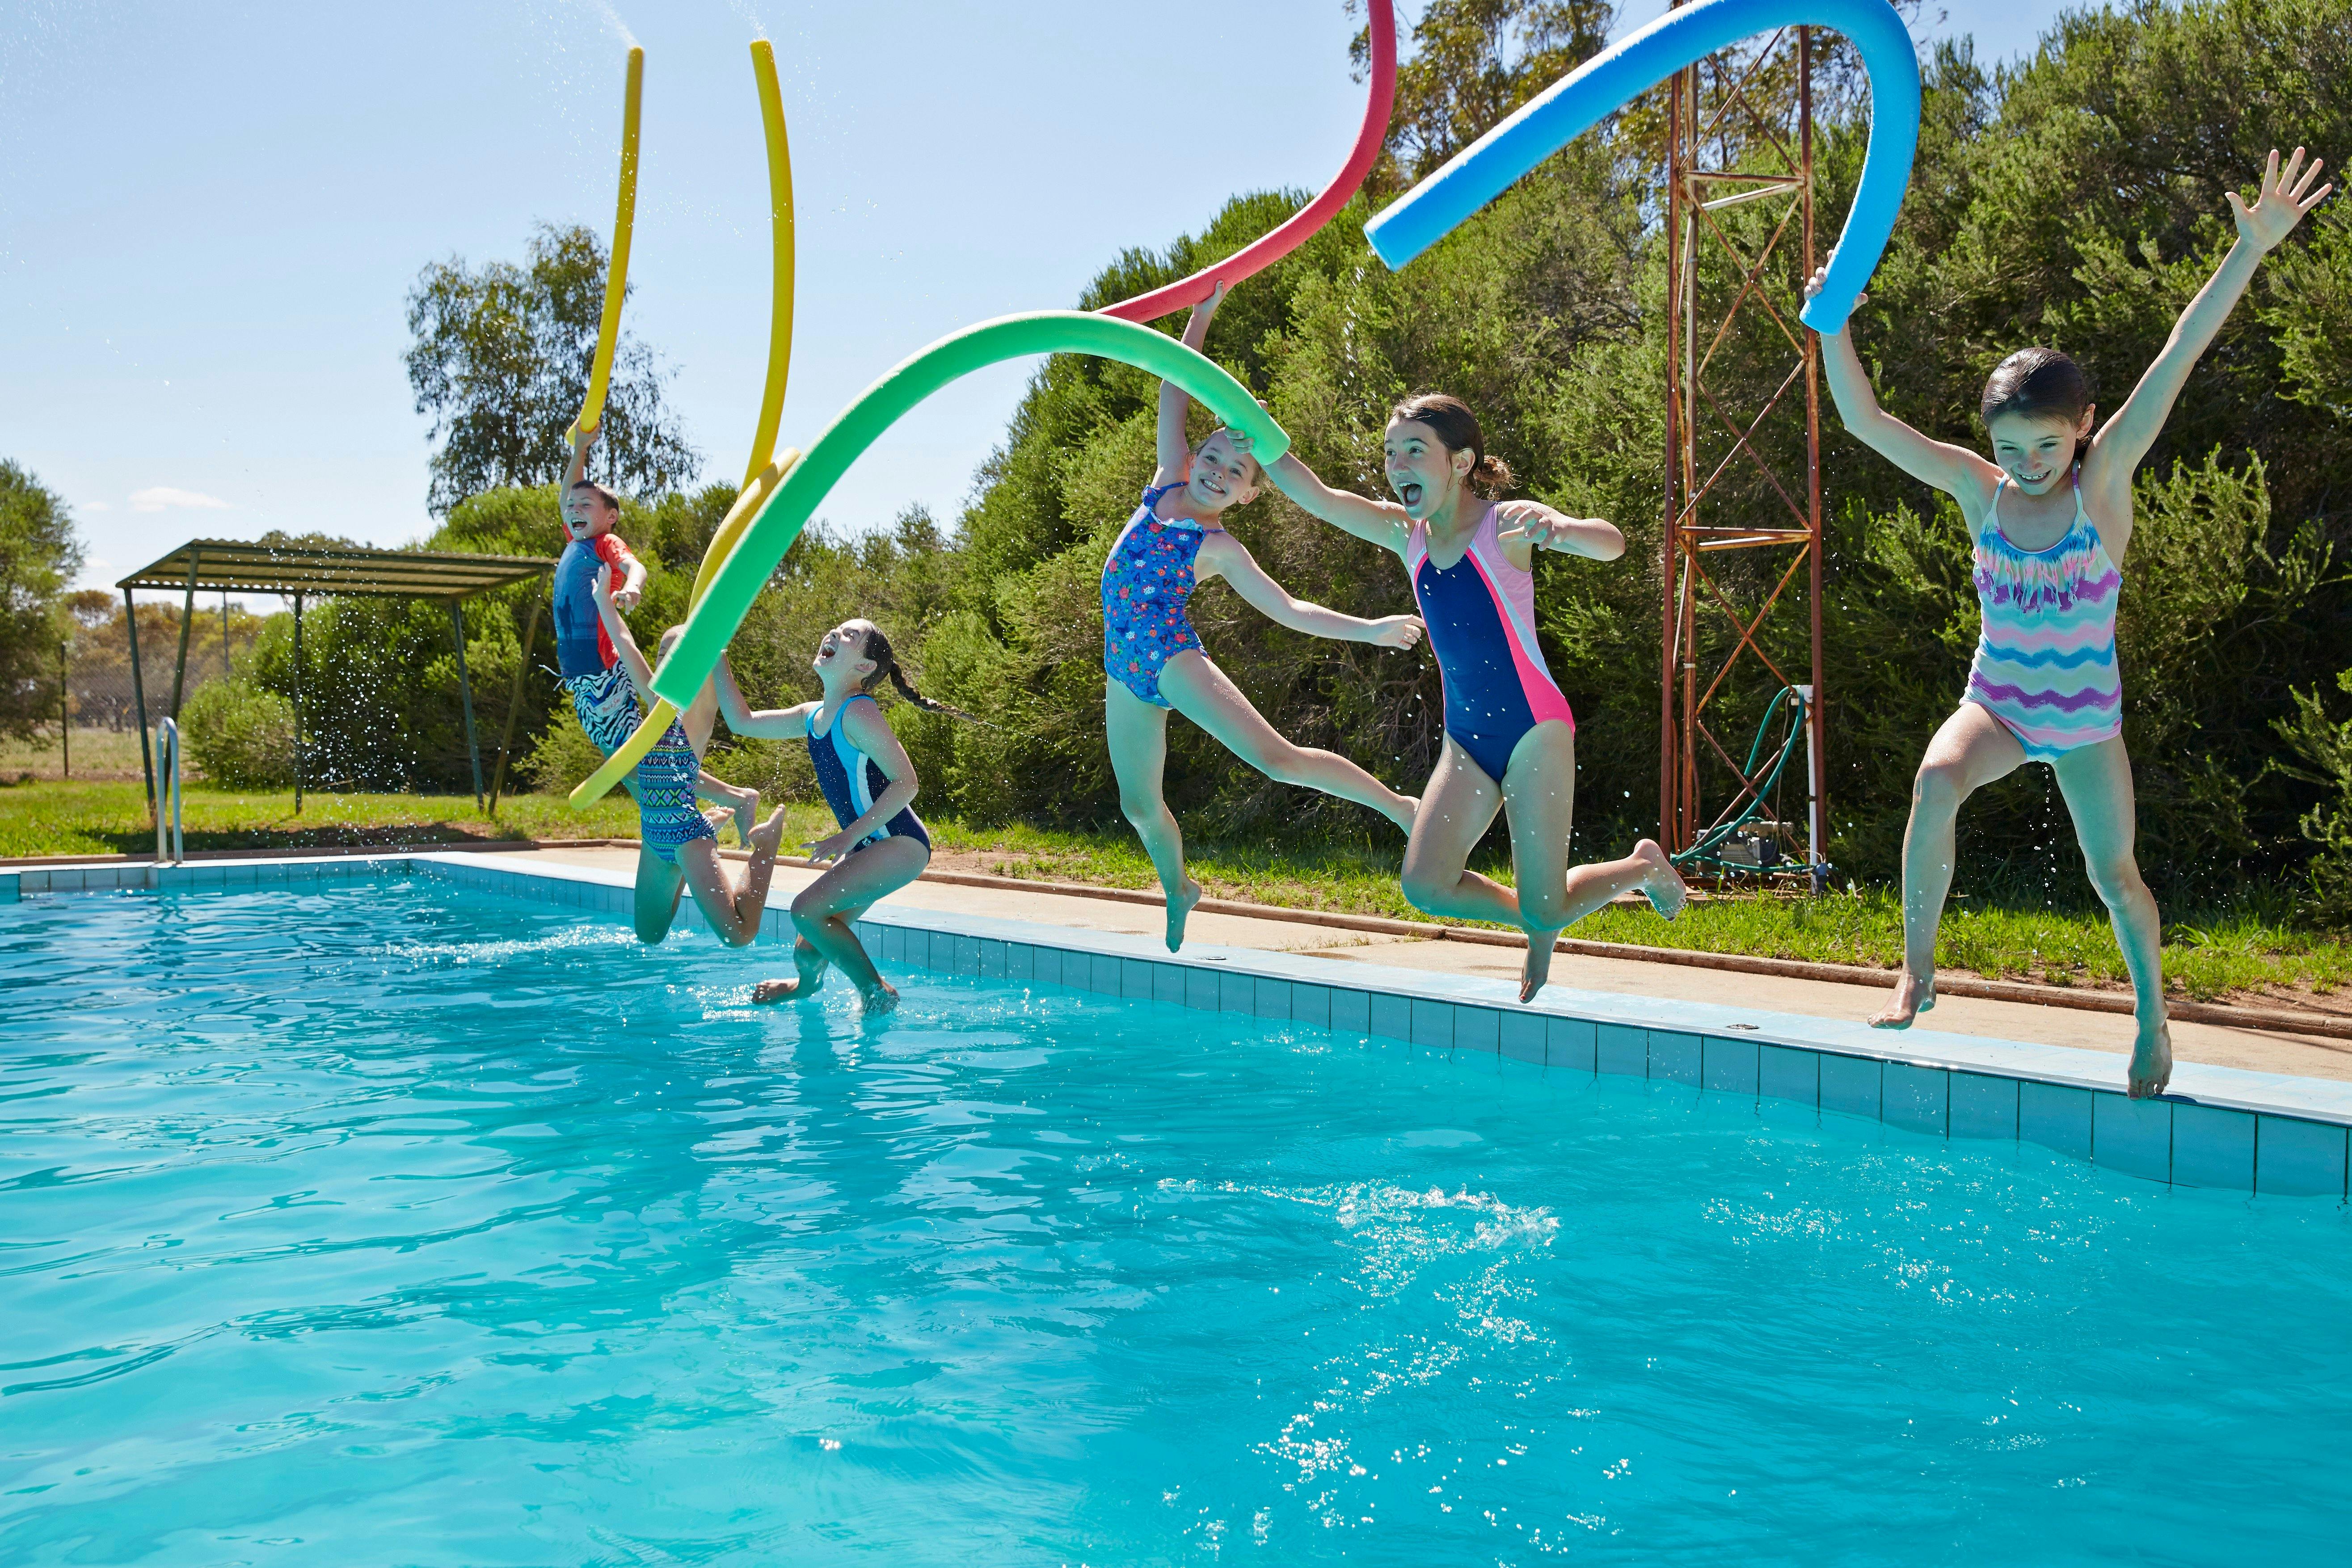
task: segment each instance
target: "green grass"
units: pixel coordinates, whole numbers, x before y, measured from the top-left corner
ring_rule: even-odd
[[[625,795],[611,795],[588,813],[573,813],[561,795],[517,795],[502,801],[495,822],[477,816],[471,797],[314,794],[297,817],[290,795],[224,792],[200,784],[188,790],[184,822],[190,850],[415,844],[480,839],[635,837],[635,814]],[[1891,968],[1901,952],[1899,900],[1889,890],[1868,889],[1812,899],[1759,896],[1703,901],[1670,924],[1645,909],[1613,907],[1587,919],[1571,934],[1590,940]],[[2295,927],[2282,900],[2250,897],[2231,906],[2169,910],[2164,961],[2170,991],[2195,999],[2331,993],[2352,984],[2352,950],[2340,937]],[[1398,885],[1400,845],[1250,845],[1196,840],[1189,846],[1192,873],[1212,897],[1412,920],[1427,919],[1405,901]],[[1990,976],[2090,986],[2121,985],[2126,973],[2103,911],[1962,896],[1948,909],[1939,940],[1939,964]],[[0,785],[0,856],[151,852],[155,842],[139,782],[34,781]],[[1139,889],[1157,887],[1150,864],[1132,835],[1007,826],[979,828],[945,817],[928,820],[939,846],[996,875]],[[787,849],[832,831],[830,814],[814,801],[788,804]],[[1507,881],[1507,867],[1484,867],[1489,873]]]

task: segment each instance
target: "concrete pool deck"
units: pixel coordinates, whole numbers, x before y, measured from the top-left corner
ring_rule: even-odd
[[[1877,994],[1853,984],[1718,971],[1563,952],[1554,955],[1553,985],[1622,996],[1752,1008],[1857,1023],[1877,1005]],[[1350,967],[1383,967],[1516,983],[1522,956],[1514,949],[1344,930],[1223,913],[1197,912],[1188,924],[1188,941],[1206,945],[1307,956]],[[919,881],[892,896],[884,906],[1157,938],[1163,920],[1158,907],[1047,892]],[[2129,1016],[1987,999],[1946,996],[1922,1026],[1944,1033],[2127,1056],[2134,1037]],[[2177,1061],[2352,1083],[2352,1041],[2177,1021],[2171,1026]],[[554,847],[499,857],[500,864],[556,863],[631,875],[638,854],[633,847]],[[818,875],[812,870],[780,865],[771,900],[780,908]]]

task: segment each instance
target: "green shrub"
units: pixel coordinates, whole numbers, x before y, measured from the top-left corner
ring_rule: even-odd
[[[230,789],[289,789],[293,782],[295,733],[293,707],[287,700],[242,678],[210,682],[197,689],[184,702],[180,721],[190,760],[207,780]]]
[[[566,794],[583,783],[603,764],[604,756],[585,732],[571,702],[566,699],[553,710],[550,722],[528,753],[515,764],[515,772],[538,793]]]

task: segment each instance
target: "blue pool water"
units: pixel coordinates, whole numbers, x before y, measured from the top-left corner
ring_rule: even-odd
[[[1951,1143],[1811,1112],[1160,1006],[908,972],[898,1016],[866,1025],[838,984],[818,1004],[751,1011],[740,1001],[781,952],[730,953],[700,937],[645,952],[618,925],[415,881],[305,891],[51,898],[0,910],[0,1560],[9,1563],[1268,1563],[2344,1562],[2352,1238],[2336,1205],[2160,1188],[2014,1145]]]

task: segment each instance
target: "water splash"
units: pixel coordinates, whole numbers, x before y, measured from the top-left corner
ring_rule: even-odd
[[[769,38],[769,30],[748,0],[729,0],[730,8],[751,28],[754,40]]]
[[[635,48],[640,47],[638,40],[608,0],[586,0],[589,7],[598,15],[609,30],[614,33],[625,48]]]

